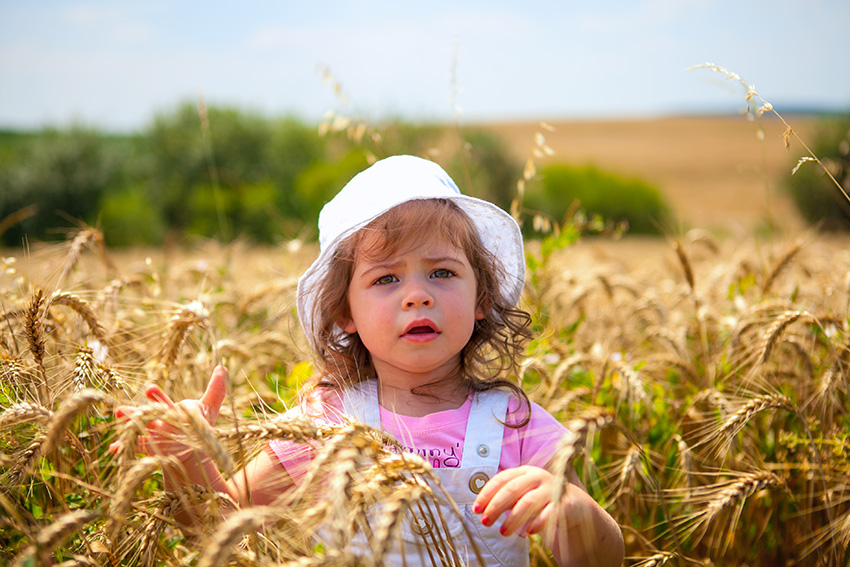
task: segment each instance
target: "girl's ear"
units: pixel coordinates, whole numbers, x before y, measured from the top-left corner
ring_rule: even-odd
[[[345,332],[349,334],[353,334],[357,332],[356,326],[352,318],[346,318],[344,319],[339,319],[336,324]]]
[[[483,306],[479,303],[480,304],[476,307],[475,314],[475,319],[478,320],[482,320],[487,317],[485,316],[487,315],[486,311]]]

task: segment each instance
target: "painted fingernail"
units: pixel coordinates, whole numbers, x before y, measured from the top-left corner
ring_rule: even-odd
[[[499,531],[502,536],[506,536],[507,534],[507,528],[506,530],[505,526],[501,526]]]
[[[485,516],[483,516],[481,520],[481,521],[483,525],[487,526],[489,522],[489,518],[488,518]]]
[[[479,514],[483,511],[482,510],[481,506],[476,504],[476,505],[473,506],[473,509],[474,513]]]

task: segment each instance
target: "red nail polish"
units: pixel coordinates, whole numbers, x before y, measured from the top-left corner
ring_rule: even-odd
[[[482,511],[481,506],[476,504],[476,505],[473,506],[473,512],[477,514],[481,513]]]
[[[504,526],[500,527],[500,531],[499,529],[501,535],[504,536],[507,534],[507,531],[505,527]]]
[[[489,521],[490,520],[486,517],[482,517],[481,521],[483,525],[487,526]]]

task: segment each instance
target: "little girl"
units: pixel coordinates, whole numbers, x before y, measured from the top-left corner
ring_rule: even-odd
[[[339,422],[342,415],[382,429],[429,462],[461,512],[461,519],[449,511],[442,514],[452,535],[461,540],[471,534],[486,565],[529,565],[528,534],[540,532],[560,565],[621,565],[623,558],[623,536],[614,520],[588,495],[572,469],[561,501],[551,502],[555,478],[548,468],[565,428],[525,394],[517,385],[501,377],[506,370],[514,370],[530,334],[528,314],[516,308],[524,283],[524,253],[521,234],[514,219],[490,202],[461,195],[451,178],[435,163],[408,155],[383,159],[353,178],[320,212],[320,255],[299,281],[297,297],[299,320],[317,356],[320,375],[301,392],[301,403],[289,412]],[[274,440],[245,470],[226,483],[209,458],[200,457],[200,466],[165,467],[166,488],[197,482],[231,494],[237,501],[266,505],[301,479],[312,454],[302,445]],[[217,367],[202,398],[174,403],[156,386],[147,387],[147,398],[184,408],[214,423],[226,391],[226,369]],[[387,565],[419,565],[427,561],[421,537],[404,525],[403,541],[388,558]],[[183,449],[168,438],[168,424],[153,422],[142,451],[177,455]],[[133,408],[121,407],[119,417],[130,415]],[[471,565],[477,556],[466,552]]]

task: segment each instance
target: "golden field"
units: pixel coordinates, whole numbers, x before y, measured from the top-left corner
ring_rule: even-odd
[[[662,239],[589,237],[544,255],[541,243],[528,243],[533,262],[523,303],[540,327],[518,379],[531,396],[570,427],[556,458],[561,471],[573,463],[587,487],[622,526],[627,546],[627,565],[846,565],[850,557],[850,440],[850,250],[845,239],[806,232],[780,185],[796,159],[785,151],[779,125],[765,122],[765,140],[759,142],[754,125],[742,117],[555,123],[543,133],[557,160],[598,166],[655,183],[672,204],[682,224]],[[392,442],[356,425],[327,430],[277,419],[309,371],[309,354],[293,313],[295,280],[316,252],[313,243],[284,243],[275,247],[197,243],[193,247],[119,251],[105,249],[98,231],[87,229],[63,243],[4,252],[0,286],[0,564],[261,566],[378,565],[406,510],[432,504],[428,464],[387,451]],[[203,487],[168,493],[157,470],[163,456],[139,457],[131,450],[147,419],[181,421],[188,441],[211,455],[230,475],[272,436],[314,443],[319,447],[310,481],[272,507],[221,512],[233,503]],[[215,363],[226,362],[234,382],[213,435],[164,407],[151,406],[139,422],[115,423],[111,413],[117,404],[141,402],[145,383],[160,382],[176,398],[199,395]],[[530,154],[538,123],[491,125],[523,160]],[[179,531],[172,517],[184,505],[206,506],[205,522],[195,530]],[[374,555],[355,559],[346,546],[355,530],[369,523]],[[433,541],[434,557],[451,557],[451,540]],[[553,564],[534,539],[532,565]],[[768,238],[757,232],[769,217],[780,232]],[[129,448],[113,456],[105,448],[117,438]],[[814,122],[791,120],[804,139]]]

